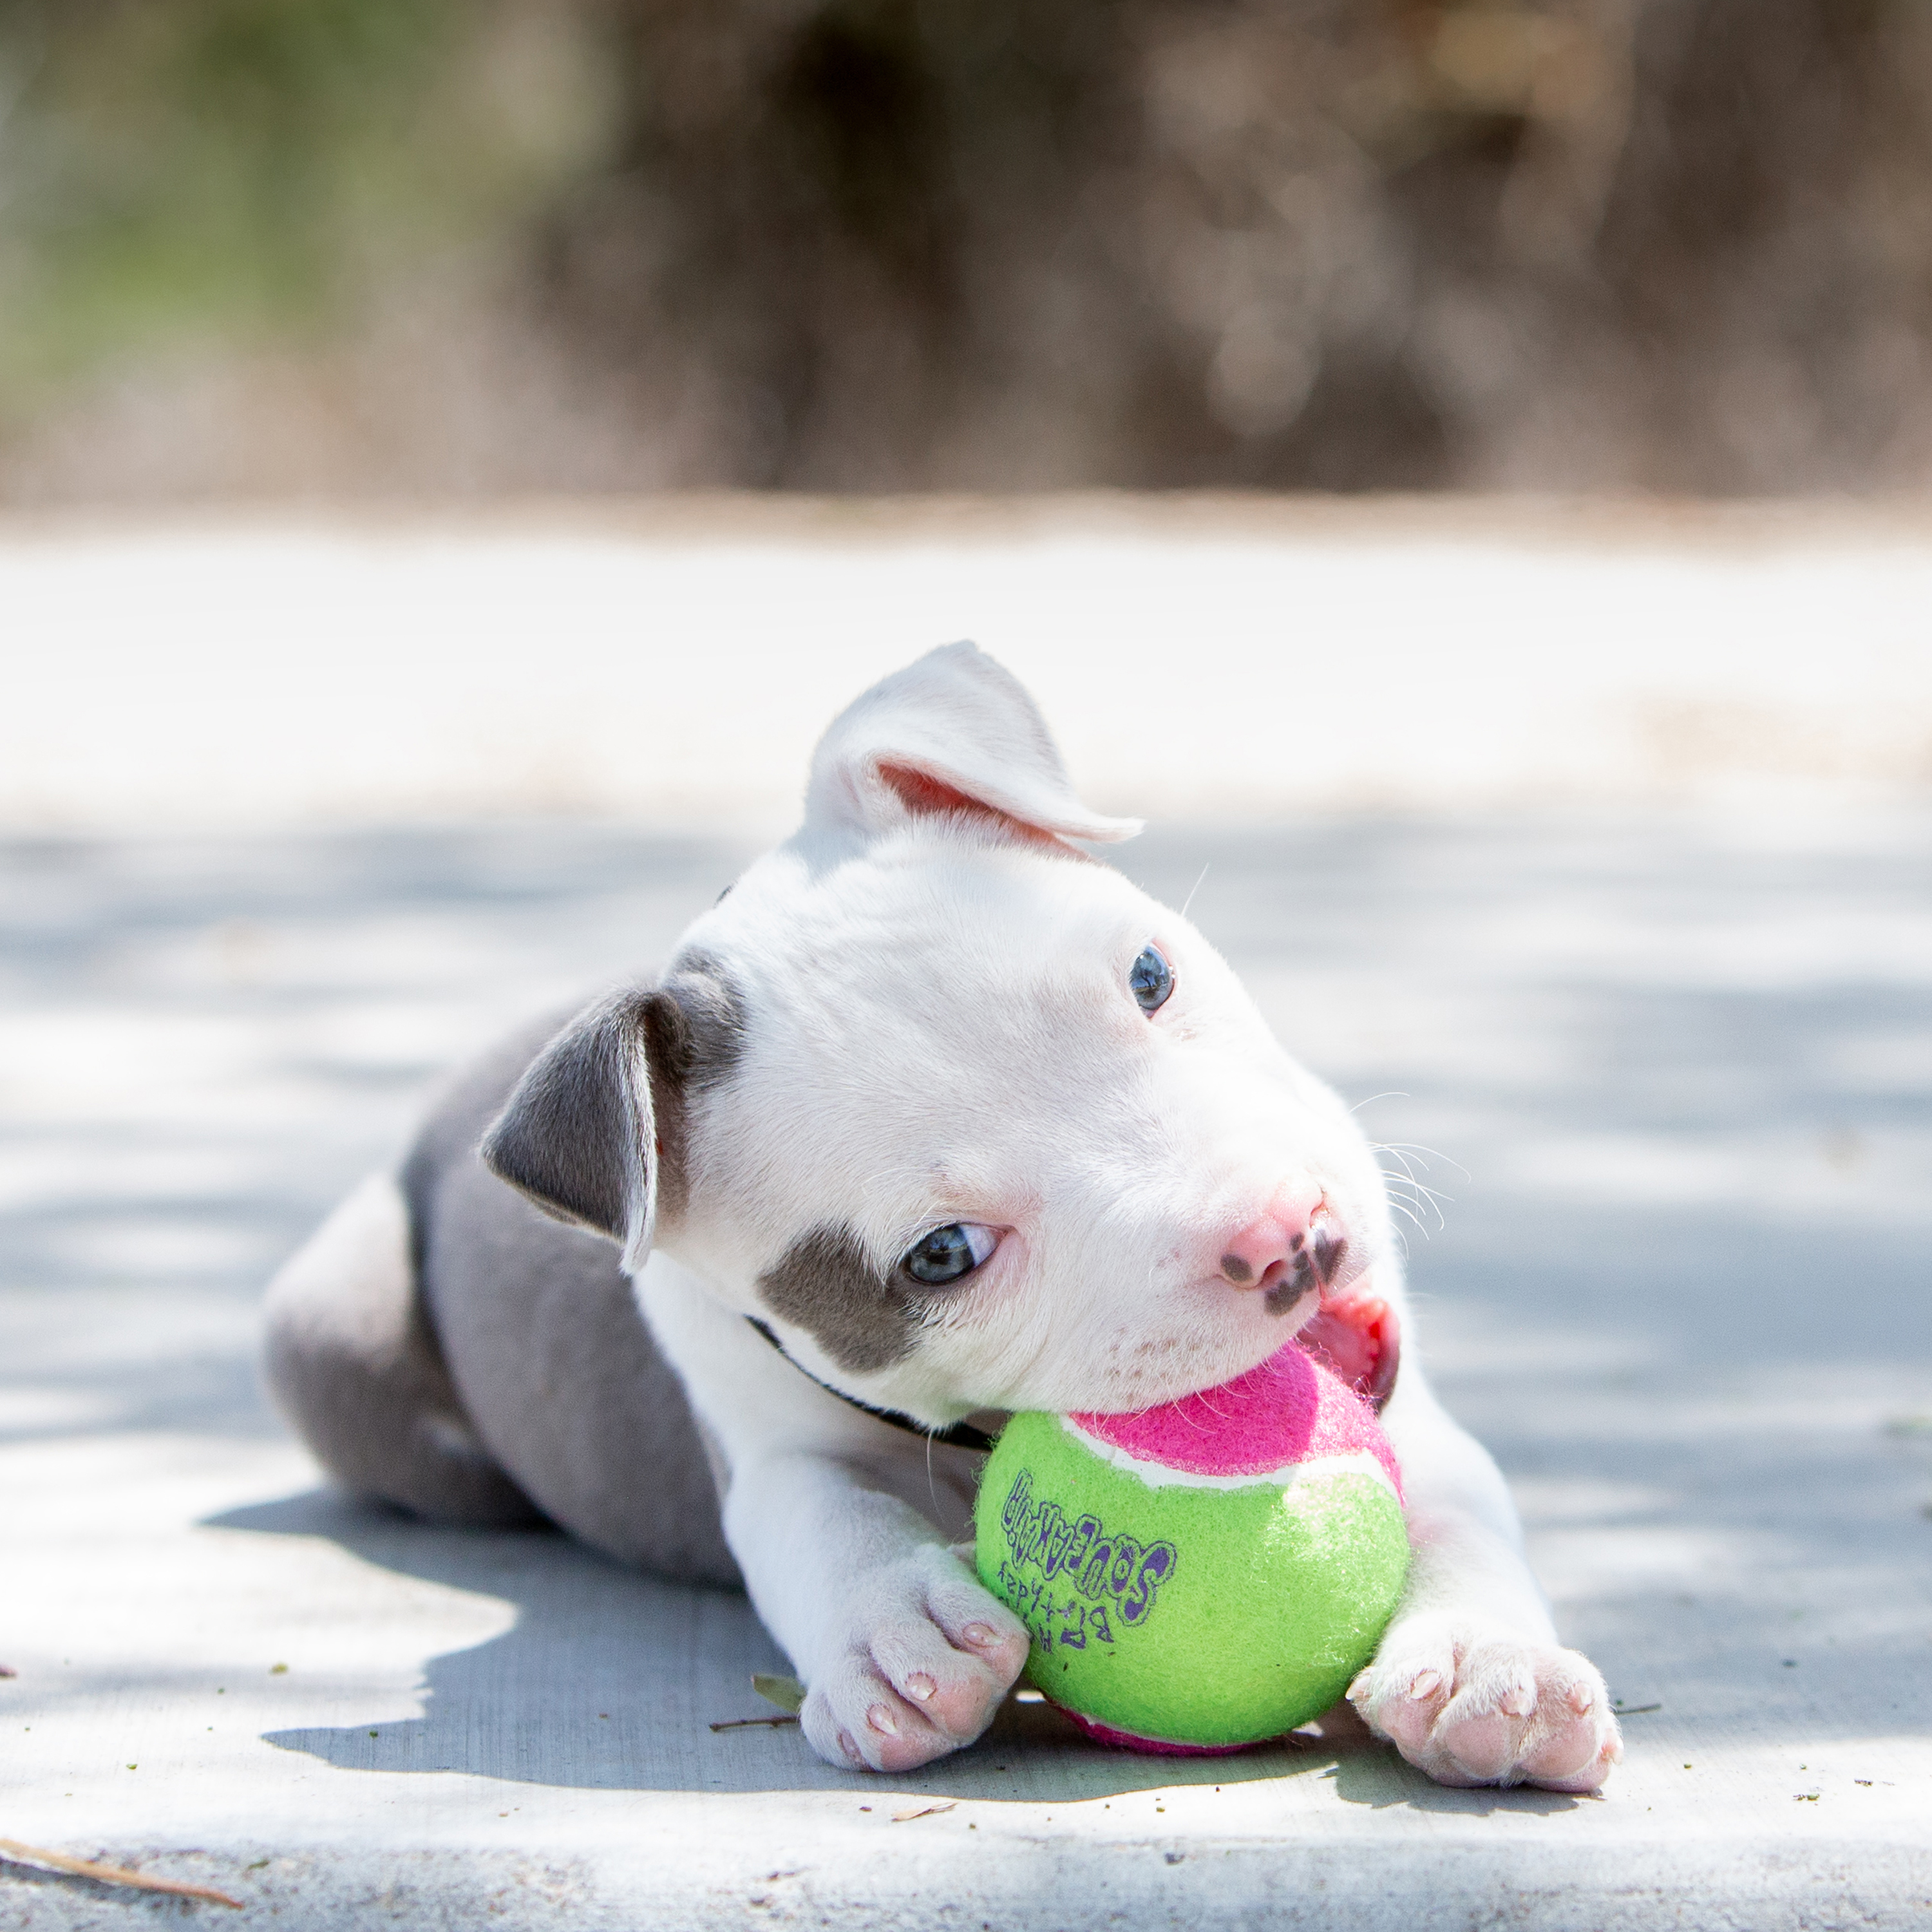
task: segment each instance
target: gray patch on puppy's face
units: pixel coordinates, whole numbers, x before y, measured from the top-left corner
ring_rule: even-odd
[[[743,1052],[746,1034],[746,1004],[739,986],[722,962],[708,952],[693,949],[676,959],[653,996],[652,1046],[667,1075],[679,1082],[700,1089],[718,1085],[730,1076]]]
[[[808,1330],[839,1367],[856,1372],[872,1372],[892,1366],[912,1354],[920,1323],[919,1306],[908,1291],[892,1277],[879,1276],[850,1231],[833,1224],[814,1228],[796,1241],[775,1266],[760,1276],[758,1286],[766,1306],[775,1316]]]
[[[691,1191],[688,1166],[692,1108],[706,1093],[728,1082],[743,1052],[746,1036],[746,1004],[737,982],[724,966],[709,952],[694,950],[681,955],[646,1001],[644,1012],[660,1166],[658,1178],[658,1211],[668,1223],[677,1222],[685,1212]]]

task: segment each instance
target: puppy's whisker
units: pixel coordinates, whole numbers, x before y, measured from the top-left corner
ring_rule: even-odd
[[[1411,1208],[1406,1204],[1391,1197],[1390,1206],[1413,1223],[1426,1239],[1429,1238],[1430,1232]]]
[[[1426,1187],[1418,1186],[1418,1192],[1419,1202],[1425,1202],[1436,1214],[1439,1226],[1446,1226],[1445,1204],[1453,1204],[1454,1198]]]
[[[1391,1186],[1388,1196],[1390,1206],[1408,1218],[1426,1237],[1430,1232],[1425,1216],[1432,1216],[1438,1228],[1446,1227],[1446,1219],[1439,1201],[1417,1191],[1412,1185],[1405,1187]]]
[[[1466,1179],[1470,1178],[1469,1171],[1454,1159],[1439,1150],[1419,1144],[1406,1143],[1395,1144],[1378,1143],[1378,1150],[1394,1152],[1398,1149],[1416,1156],[1426,1166],[1431,1161],[1440,1161],[1454,1168]]]
[[[1403,1153],[1391,1147],[1376,1146],[1372,1150],[1378,1154],[1386,1153],[1392,1156],[1401,1169],[1402,1174],[1412,1181],[1415,1178],[1413,1166]],[[1390,1171],[1385,1168],[1382,1171],[1386,1174]]]
[[[1400,1172],[1382,1165],[1380,1169],[1386,1184],[1387,1197],[1391,1207],[1399,1208],[1422,1228],[1421,1214],[1432,1214],[1439,1228],[1446,1228],[1445,1204],[1453,1203],[1454,1197],[1429,1186],[1417,1176],[1402,1150],[1386,1144],[1376,1148],[1377,1154],[1389,1154],[1400,1165]]]
[[[1413,1208],[1419,1208],[1423,1204],[1422,1198],[1415,1191],[1412,1184],[1398,1175],[1388,1175],[1387,1196],[1392,1205],[1399,1202]]]

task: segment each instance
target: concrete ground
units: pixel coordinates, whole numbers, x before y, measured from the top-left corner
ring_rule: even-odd
[[[1013,1706],[980,1746],[914,1778],[869,1780],[820,1766],[787,1728],[709,1729],[760,1712],[748,1673],[783,1666],[741,1599],[647,1582],[550,1536],[466,1534],[422,1527],[330,1494],[262,1403],[249,1362],[257,1294],[271,1267],[357,1174],[390,1156],[437,1069],[532,1006],[654,956],[734,872],[739,849],[564,823],[358,836],[20,840],[0,849],[0,1834],[218,1886],[287,1927],[1022,1927],[1860,1928],[1923,1922],[1932,1890],[1932,816],[1898,810],[1774,828],[1682,814],[1310,820],[1292,830],[1157,830],[1122,862],[1193,914],[1248,976],[1282,1036],[1336,1082],[1449,1198],[1411,1242],[1424,1334],[1448,1397],[1503,1461],[1567,1636],[1595,1655],[1628,1709],[1628,1758],[1602,1800],[1440,1790],[1358,1736],[1190,1764],[1096,1751],[1039,1706]],[[220,1915],[0,1861],[0,1922],[36,1932]]]

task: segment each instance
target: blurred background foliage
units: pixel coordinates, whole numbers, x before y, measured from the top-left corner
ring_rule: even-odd
[[[1917,0],[0,0],[0,491],[13,500],[620,489],[715,483],[836,489],[1127,486],[1631,488],[1712,493],[1917,488],[1932,480],[1932,4]]]
[[[0,11],[0,104],[4,104],[4,376],[14,408],[111,357],[216,335],[238,340],[326,323],[369,279],[404,267],[415,250],[441,248],[531,214],[584,154],[586,77],[559,60],[579,52],[568,34],[538,38],[538,16],[444,0],[10,0]]]

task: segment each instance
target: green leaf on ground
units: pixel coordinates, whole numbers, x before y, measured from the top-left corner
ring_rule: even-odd
[[[759,1696],[784,1711],[795,1714],[800,1711],[806,1696],[806,1688],[795,1678],[787,1676],[753,1672],[751,1680],[752,1688]]]

